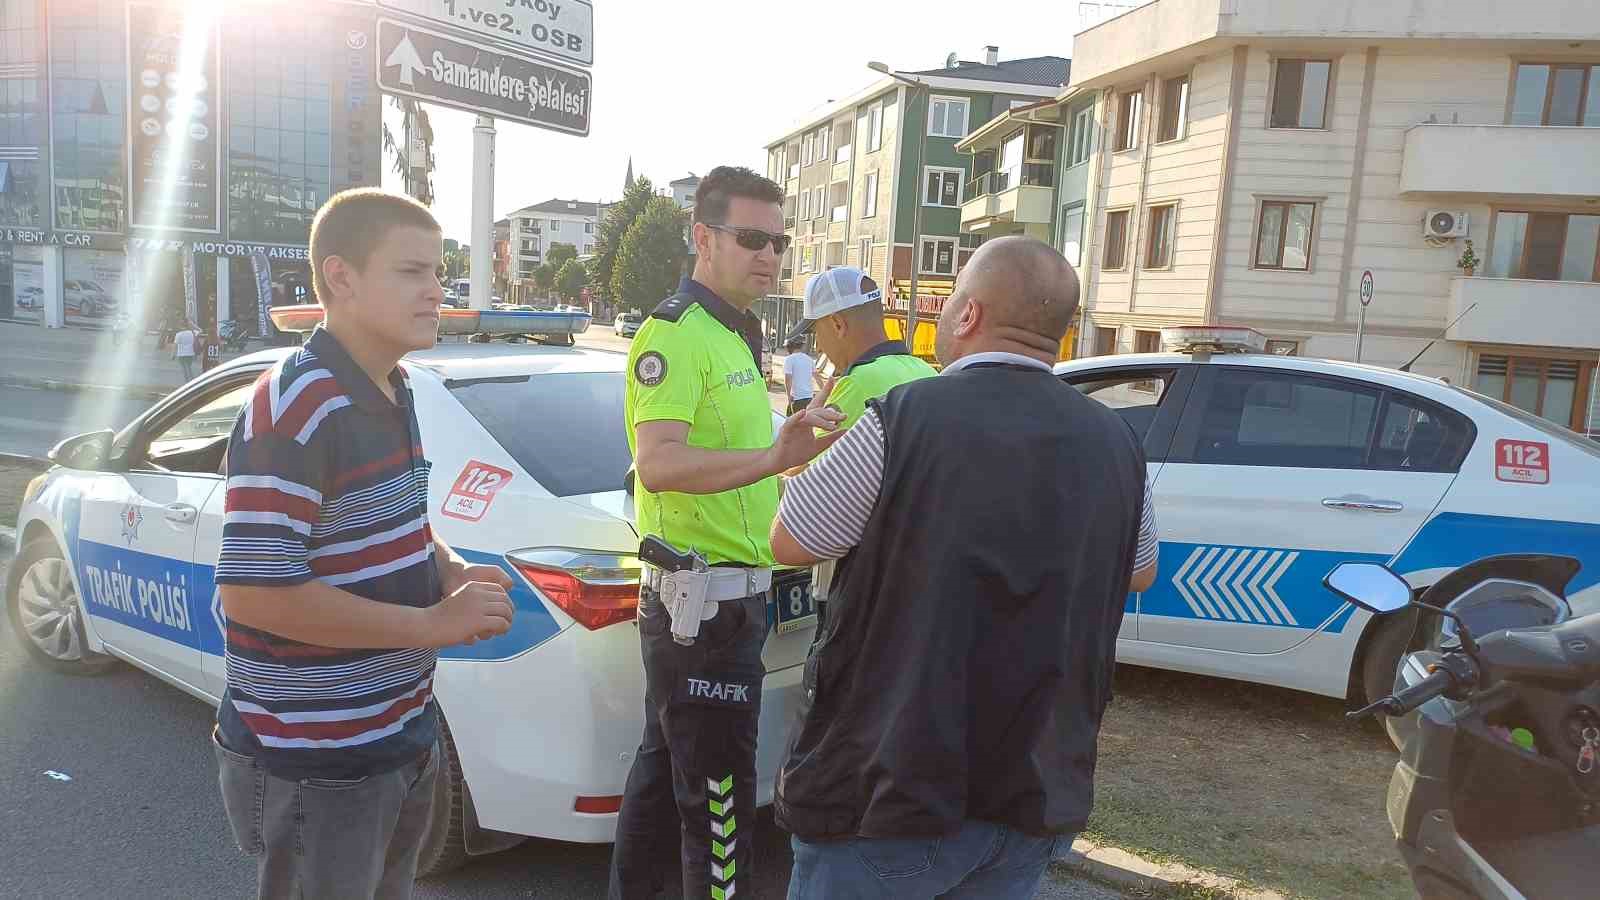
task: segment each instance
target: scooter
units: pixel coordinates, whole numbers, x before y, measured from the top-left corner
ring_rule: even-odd
[[[1600,659],[1600,611],[1573,610],[1564,592],[1581,566],[1576,559],[1546,555],[1510,555],[1485,558],[1447,574],[1415,600],[1408,582],[1384,566],[1368,563],[1341,563],[1324,580],[1325,587],[1378,616],[1417,610],[1418,629],[1426,629],[1426,647],[1404,656],[1396,675],[1394,693],[1349,716],[1384,715],[1386,731],[1401,754],[1388,789],[1387,810],[1399,849],[1421,898],[1482,898],[1486,900],[1564,900],[1600,896]]]
[[[219,329],[219,336],[222,341],[224,349],[231,351],[241,352],[246,348],[251,335],[239,321],[228,321],[221,323]]]

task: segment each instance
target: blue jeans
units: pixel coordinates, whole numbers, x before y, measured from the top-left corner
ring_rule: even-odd
[[[1075,835],[1034,837],[1002,825],[967,819],[956,834],[938,838],[873,839],[861,838],[812,843],[793,838],[794,867],[789,886],[788,900],[857,900],[942,898],[980,900],[1027,900],[1034,896],[1057,846],[1070,846]]]

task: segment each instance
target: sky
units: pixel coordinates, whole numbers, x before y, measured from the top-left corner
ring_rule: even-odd
[[[810,110],[852,94],[882,77],[866,68],[875,59],[897,70],[937,69],[951,51],[968,60],[982,60],[985,45],[998,44],[1001,60],[1043,55],[1070,56],[1072,34],[1078,30],[1078,3],[1001,0],[975,3],[946,0],[801,0],[792,4],[724,0],[596,0],[591,134],[583,138],[506,122],[497,123],[494,219],[518,208],[551,199],[611,202],[620,197],[630,155],[636,175],[648,176],[658,188],[691,172],[703,174],[718,164],[743,164],[764,172],[766,143],[783,135]],[[435,212],[448,236],[469,244],[471,220],[472,113],[429,107],[435,134]],[[398,137],[398,115],[386,107],[385,117]],[[385,187],[400,188],[399,176],[385,172]]]

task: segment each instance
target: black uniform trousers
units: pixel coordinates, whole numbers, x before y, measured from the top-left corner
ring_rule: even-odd
[[[611,865],[609,895],[612,900],[652,898],[663,888],[675,848],[681,858],[683,897],[687,900],[720,899],[745,894],[753,873],[756,777],[755,760],[763,674],[761,654],[767,629],[764,594],[720,603],[716,616],[702,623],[694,644],[684,647],[673,640],[667,613],[653,590],[641,591],[638,622],[646,680],[644,733],[625,786]]]

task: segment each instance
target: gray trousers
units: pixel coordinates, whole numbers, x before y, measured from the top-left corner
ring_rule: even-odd
[[[363,898],[406,900],[411,897],[420,851],[430,819],[440,754],[431,752],[397,770],[352,781],[277,778],[258,766],[253,758],[233,752],[220,744],[213,730],[212,743],[218,762],[222,799],[235,839],[242,850],[257,860],[259,900],[341,900]]]

